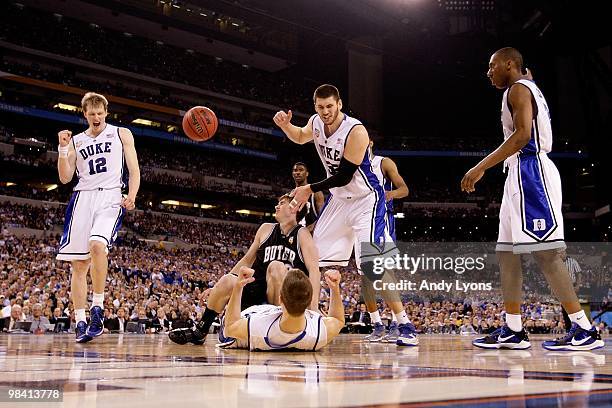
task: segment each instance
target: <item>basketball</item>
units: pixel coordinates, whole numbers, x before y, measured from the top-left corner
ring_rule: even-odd
[[[218,127],[218,121],[214,112],[209,108],[201,106],[197,106],[188,110],[184,115],[182,123],[183,130],[187,137],[197,142],[209,140],[215,133]]]

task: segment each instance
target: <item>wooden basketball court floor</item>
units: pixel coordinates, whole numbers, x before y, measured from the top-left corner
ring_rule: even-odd
[[[0,401],[7,401],[7,390],[56,388],[63,391],[63,403],[0,402],[0,406],[133,407],[259,407],[422,407],[431,406],[492,407],[568,406],[575,407],[612,407],[612,339],[606,339],[606,347],[593,352],[550,352],[541,348],[542,336],[532,336],[532,349],[524,351],[474,349],[470,344],[472,337],[441,335],[421,335],[419,347],[398,349],[395,345],[364,343],[361,335],[342,335],[330,346],[318,353],[272,352],[250,352],[238,350],[219,350],[213,346],[217,339],[211,335],[205,346],[175,345],[164,335],[104,335],[88,344],[75,344],[73,335],[28,335],[2,334],[0,340]]]

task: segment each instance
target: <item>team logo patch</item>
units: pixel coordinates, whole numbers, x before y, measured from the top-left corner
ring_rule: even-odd
[[[339,139],[336,140],[336,145],[343,145],[344,141],[345,140]]]
[[[319,129],[314,129],[314,137],[317,138],[319,137],[320,133]]]
[[[295,237],[289,237],[288,242],[290,243],[288,244],[293,244],[294,238]]]
[[[544,219],[533,219],[533,231],[546,231],[546,220]]]
[[[76,143],[75,147],[78,148],[83,144],[83,141],[80,141]]]

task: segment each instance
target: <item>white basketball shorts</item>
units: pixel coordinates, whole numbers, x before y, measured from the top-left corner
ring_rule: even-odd
[[[560,175],[556,167],[546,154],[541,153],[536,155],[521,155],[509,166],[500,211],[499,233],[496,247],[496,251],[511,251],[517,254],[559,248],[565,248],[563,219],[561,210],[562,204],[562,192]]]
[[[315,228],[313,237],[319,253],[319,266],[323,267],[332,265],[347,266],[354,247],[357,266],[361,268],[361,263],[371,261],[376,257],[383,256],[394,256],[397,252],[397,248],[390,234],[384,197],[374,192],[358,198],[342,198],[331,195],[322,210]]]
[[[57,260],[85,260],[90,258],[89,241],[100,241],[110,248],[116,237],[126,210],[120,205],[122,198],[121,189],[116,189],[79,191],[75,191],[72,195],[66,210],[64,228],[57,256]]]

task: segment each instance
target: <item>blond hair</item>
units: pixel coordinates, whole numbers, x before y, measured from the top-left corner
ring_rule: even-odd
[[[83,97],[81,103],[82,108],[85,113],[89,107],[93,107],[101,105],[103,106],[106,112],[108,107],[108,102],[106,98],[102,95],[97,93],[91,92],[87,92]]]

